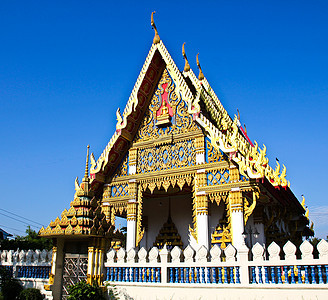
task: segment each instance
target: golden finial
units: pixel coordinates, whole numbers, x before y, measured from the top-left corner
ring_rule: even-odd
[[[160,38],[155,24],[153,16],[155,12],[154,10],[151,15],[151,25],[155,32],[155,35],[153,40],[153,44],[156,44],[160,42]]]
[[[314,228],[314,223],[315,222],[311,221],[310,230],[312,230],[313,232]]]
[[[245,122],[244,124],[244,129],[246,136],[247,134],[247,130]]]
[[[305,216],[308,220],[309,218],[309,209],[307,208],[306,211]]]
[[[182,54],[185,60],[184,72],[188,72],[190,70],[190,66],[188,61],[187,58],[185,51],[185,43],[183,43],[182,48]]]
[[[302,200],[301,204],[304,209],[305,207],[305,199],[304,195],[300,195],[302,196]]]
[[[89,176],[88,178],[89,172],[89,150],[90,146],[88,144],[87,149],[87,153],[86,162],[85,173],[83,181],[84,181],[84,182],[89,180]]]
[[[238,107],[237,109],[237,117],[240,122],[240,113]]]
[[[196,57],[197,65],[199,69],[199,74],[198,78],[199,80],[203,80],[204,79],[204,75],[201,68],[198,57],[199,56],[199,52]]]

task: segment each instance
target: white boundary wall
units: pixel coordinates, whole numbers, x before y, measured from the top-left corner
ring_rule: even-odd
[[[322,240],[317,246],[319,258],[313,258],[313,247],[308,241],[304,241],[299,248],[300,257],[296,257],[297,247],[288,241],[282,249],[274,242],[266,250],[258,242],[252,249],[251,254],[244,243],[238,252],[231,244],[223,252],[219,247],[215,246],[208,252],[205,247],[201,247],[196,251],[188,245],[183,251],[177,247],[170,251],[164,247],[161,251],[154,247],[148,252],[142,247],[138,252],[131,248],[127,253],[123,248],[116,251],[112,249],[107,253],[107,259],[105,263],[106,271],[105,277],[110,285],[114,285],[121,299],[244,299],[328,299],[328,243]]]
[[[251,253],[244,243],[238,252],[231,244],[223,251],[216,245],[209,251],[203,246],[196,251],[188,245],[183,251],[177,246],[170,251],[165,247],[160,251],[155,247],[148,251],[143,248],[138,250],[132,248],[127,252],[122,248],[117,251],[112,249],[107,252],[104,273],[104,280],[110,285],[114,285],[121,299],[173,299],[241,299],[245,300],[250,299],[328,299],[328,243],[322,239],[317,246],[318,258],[313,257],[313,247],[308,241],[304,241],[298,249],[291,242],[287,242],[282,249],[274,242],[266,249],[258,243],[254,245]],[[46,295],[46,299],[52,299],[51,292],[44,291],[43,287],[48,281],[46,272],[50,271],[52,251],[21,251],[5,250],[0,253],[1,266],[12,270],[14,278],[19,279],[25,287],[33,287],[38,288]],[[299,253],[298,258],[295,253]]]

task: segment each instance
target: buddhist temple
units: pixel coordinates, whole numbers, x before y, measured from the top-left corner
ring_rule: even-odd
[[[40,230],[41,235],[65,241],[61,245],[63,253],[83,253],[88,260],[86,277],[98,280],[101,276],[102,253],[108,250],[113,239],[119,240],[120,233],[114,230],[116,216],[127,219],[126,250],[143,247],[149,249],[155,246],[161,249],[165,244],[169,249],[177,246],[183,249],[190,244],[195,250],[204,245],[208,250],[216,244],[223,249],[231,243],[237,250],[245,242],[250,247],[256,243],[269,244],[273,241],[282,245],[289,240],[298,246],[302,241],[302,237],[313,235],[304,202],[300,203],[292,191],[286,176],[286,166],[270,162],[266,155],[266,147],[250,140],[237,115],[231,116],[224,108],[204,74],[197,54],[196,63],[198,69],[197,76],[191,68],[183,44],[182,55],[185,63],[184,70],[179,70],[160,37],[152,15],[152,24],[155,34],[151,47],[123,112],[117,109],[117,119],[116,130],[98,159],[90,154],[90,173],[88,154],[85,175],[81,184],[76,181],[76,193],[69,209],[47,227]]]

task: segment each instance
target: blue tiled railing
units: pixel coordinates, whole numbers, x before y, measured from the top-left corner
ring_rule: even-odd
[[[240,279],[239,268],[238,266],[234,267],[179,267],[181,268],[175,267],[169,267],[169,276],[168,281],[171,283],[207,283],[220,284],[224,283],[229,284],[240,283]]]
[[[108,267],[106,274],[107,281],[124,282],[146,282],[157,283],[161,282],[161,268],[157,267]]]
[[[253,284],[264,284],[262,283],[271,284],[328,284],[328,265],[298,265],[296,266],[293,265],[289,266],[254,266],[250,267],[250,283]],[[263,273],[264,275],[264,283],[263,281]]]
[[[50,268],[50,266],[17,266],[17,278],[40,278],[45,279],[49,278]]]

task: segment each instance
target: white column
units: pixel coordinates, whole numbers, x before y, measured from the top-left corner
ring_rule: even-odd
[[[208,214],[202,213],[204,214],[197,214],[197,221],[198,235],[197,233],[198,241],[198,245],[199,247],[203,245],[208,249],[209,249],[209,240],[208,221]]]
[[[237,250],[240,249],[244,242],[243,234],[244,228],[244,223],[242,207],[232,207],[231,212],[231,223],[232,237],[233,245]]]
[[[206,193],[205,191],[199,191],[197,192],[196,193],[196,202],[197,204],[196,209],[197,231],[197,242],[200,248],[203,244],[208,250],[209,248],[209,234],[208,225],[209,227],[208,220],[208,202],[207,198]],[[201,170],[198,170],[198,176],[205,176],[205,171]],[[198,183],[200,186],[202,178],[198,178],[199,183]]]
[[[136,244],[136,204],[137,204],[135,199],[131,199],[128,203],[127,216],[127,236],[126,247],[126,251],[128,251],[132,248],[135,248]]]
[[[135,247],[136,241],[136,220],[128,220],[127,223],[127,235],[126,250],[129,251],[130,249]]]

